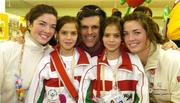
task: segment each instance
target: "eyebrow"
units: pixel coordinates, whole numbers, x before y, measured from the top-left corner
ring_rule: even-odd
[[[132,31],[137,31],[141,29],[136,29]]]
[[[40,22],[46,23],[46,24],[48,23],[42,20],[37,20]],[[56,26],[56,24],[53,24],[51,25]]]

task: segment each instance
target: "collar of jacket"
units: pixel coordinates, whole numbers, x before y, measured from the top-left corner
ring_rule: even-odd
[[[125,70],[132,71],[132,66],[130,58],[126,50],[122,49],[120,50],[121,54],[122,55],[120,55],[122,59],[122,63],[119,67],[119,69]],[[98,60],[98,64],[105,64],[109,65],[108,60],[107,62],[107,58],[104,58],[105,54],[105,49],[102,54],[102,55],[99,56]]]
[[[28,32],[26,32],[25,37],[25,46],[29,48],[33,51],[38,52],[43,52],[49,48],[49,45],[48,44],[44,46],[40,44],[32,38],[31,34]]]
[[[145,68],[145,71],[147,71],[151,69],[157,69],[158,67],[159,60],[159,56],[160,48],[161,48],[159,44],[156,45],[156,48],[151,42],[150,46],[150,50],[148,56],[147,62],[144,68]]]
[[[79,55],[79,58],[77,64],[90,64],[89,60],[85,52],[85,51],[80,48],[76,47],[78,48],[76,48]],[[60,46],[59,45],[54,49],[57,50],[59,53],[60,51]]]

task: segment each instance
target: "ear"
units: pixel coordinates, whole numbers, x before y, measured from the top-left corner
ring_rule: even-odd
[[[55,32],[55,36],[54,34],[56,41],[57,39],[58,44],[59,42],[59,36],[58,32]]]
[[[28,20],[27,25],[28,29],[31,30],[32,26],[32,25]]]

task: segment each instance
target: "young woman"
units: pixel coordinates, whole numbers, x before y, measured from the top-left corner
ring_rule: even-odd
[[[121,40],[122,31],[122,27],[118,18],[112,17],[110,17],[106,19],[104,27],[104,33],[103,38],[102,38],[105,49],[101,56],[92,58],[93,61],[97,64],[90,68],[85,71],[81,81],[79,95],[79,102],[86,103],[94,102],[101,103],[149,103],[148,87],[148,83],[147,79],[144,74],[144,70],[140,60],[137,56],[126,52],[121,46],[122,38]]]
[[[48,42],[52,37],[55,33],[55,29],[57,20],[57,13],[55,9],[51,6],[45,5],[37,5],[30,10],[25,17],[27,21],[29,32],[26,33],[24,39],[24,43],[20,44],[16,42],[8,41],[0,45],[0,97],[0,103],[16,103],[23,102],[27,92],[29,88],[30,82],[34,74],[34,72],[38,63],[43,56],[51,50],[47,44]]]
[[[147,75],[149,82],[149,87],[150,97],[151,103],[179,103],[180,99],[180,53],[179,51],[168,49],[170,50],[165,50],[161,49],[161,45],[160,44],[164,43],[164,41],[161,36],[158,29],[156,24],[153,20],[142,13],[134,13],[124,17],[124,40],[128,49],[133,53],[137,54],[141,60],[144,66],[146,75]]]
[[[55,50],[51,52],[51,54],[44,57],[40,63],[38,67],[38,70],[35,75],[30,89],[29,97],[27,101],[27,103],[57,103],[76,103],[78,99],[78,92],[81,76],[84,70],[88,67],[90,63],[89,58],[90,60],[90,55],[88,54],[84,51],[79,48],[74,47],[76,43],[78,36],[78,27],[76,19],[73,17],[67,16],[65,16],[60,18],[57,22],[57,30],[56,28],[57,33],[57,37],[59,44]]]

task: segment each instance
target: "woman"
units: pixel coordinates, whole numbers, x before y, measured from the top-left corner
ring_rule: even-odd
[[[57,20],[57,11],[51,6],[50,6],[42,4],[34,7],[28,12],[25,18],[27,21],[29,32],[28,31],[26,35],[25,33],[24,42],[20,44],[16,42],[8,41],[1,44],[0,49],[0,77],[0,103],[15,103],[24,102],[24,98],[25,98],[29,88],[30,83],[37,65],[41,58],[45,55],[51,50],[47,44],[48,42],[52,37],[55,33],[56,24]]]
[[[56,27],[57,34],[57,38],[59,42],[57,48],[48,55],[46,55],[38,65],[38,69],[33,79],[29,94],[29,99],[28,97],[27,103],[57,103],[76,103],[78,99],[78,95],[79,87],[81,76],[84,70],[89,66],[90,62],[90,55],[86,53],[86,52],[79,48],[74,47],[76,43],[78,36],[78,27],[76,19],[74,17],[66,16],[65,16],[60,18],[57,22],[57,29]]]
[[[104,27],[104,34],[102,38],[105,49],[101,56],[92,58],[95,63],[97,64],[90,68],[85,71],[81,81],[80,87],[79,98],[79,102],[88,103],[92,102],[103,103],[149,103],[148,87],[148,83],[147,79],[144,75],[144,70],[142,65],[141,62],[137,56],[126,52],[123,48],[121,50],[121,44],[122,40],[121,38],[122,30],[122,26],[118,18],[110,17],[106,19]]]
[[[130,52],[137,54],[141,60],[144,66],[146,75],[148,76],[150,97],[151,103],[179,103],[180,99],[180,52],[175,50],[170,50],[172,49],[165,50],[161,49],[161,44],[165,43],[158,29],[156,24],[153,20],[142,13],[133,13],[124,17],[124,35],[123,35],[125,43]]]

